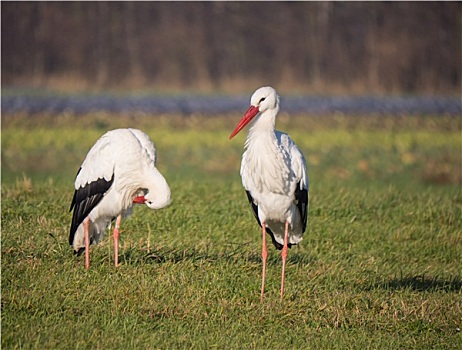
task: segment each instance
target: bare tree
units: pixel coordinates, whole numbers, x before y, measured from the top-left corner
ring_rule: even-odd
[[[58,81],[74,81],[98,88],[169,87],[200,89],[234,89],[261,83],[278,85],[280,89],[308,89],[320,92],[336,91],[351,92],[431,92],[444,93],[459,92],[461,81],[461,2],[432,2],[424,3],[402,2],[345,3],[339,2],[271,2],[263,4],[255,2],[2,2],[2,84],[8,84],[20,81],[38,84],[53,84]]]

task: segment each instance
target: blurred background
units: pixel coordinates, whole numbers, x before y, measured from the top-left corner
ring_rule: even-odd
[[[201,93],[249,94],[262,85],[273,85],[281,93],[335,95],[446,95],[459,96],[461,91],[461,2],[131,2],[79,2],[2,2],[2,88],[35,88],[62,91],[132,91],[148,90],[163,93],[186,91]]]
[[[260,86],[273,85],[281,96],[281,111],[277,127],[292,134],[302,148],[312,155],[307,161],[335,174],[343,174],[348,167],[361,162],[368,157],[357,152],[351,157],[359,160],[340,165],[345,140],[351,140],[352,152],[361,144],[354,132],[357,128],[384,132],[389,141],[380,144],[402,152],[389,164],[403,160],[418,169],[409,177],[436,178],[452,183],[462,179],[460,170],[461,62],[461,2],[100,2],[1,2],[2,31],[2,179],[41,172],[45,175],[67,171],[63,176],[72,177],[75,168],[98,137],[110,128],[133,126],[143,129],[153,137],[162,154],[168,154],[173,163],[166,167],[174,173],[190,174],[208,161],[210,169],[219,169],[220,174],[235,174],[242,151],[242,142],[227,143],[229,133],[247,108],[251,94]],[[426,135],[422,142],[424,149],[431,148],[431,156],[415,154],[419,129]],[[438,151],[437,129],[448,133],[440,138],[454,143]],[[402,177],[402,171],[390,164],[392,174]],[[375,157],[370,144],[363,145],[371,158]],[[404,136],[406,148],[397,131],[413,133]],[[381,164],[379,174],[388,166]],[[335,134],[329,138],[323,131]],[[41,130],[52,127],[57,130]]]

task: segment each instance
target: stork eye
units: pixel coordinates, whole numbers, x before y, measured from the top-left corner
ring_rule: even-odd
[[[265,97],[262,97],[259,102],[260,103],[264,101],[265,99]]]

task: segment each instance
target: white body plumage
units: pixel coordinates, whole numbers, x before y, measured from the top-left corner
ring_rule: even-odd
[[[305,163],[302,153],[288,135],[278,131],[274,132],[260,131],[257,123],[265,121],[261,119],[255,122],[254,126],[250,131],[245,146],[245,151],[242,158],[241,169],[242,184],[252,197],[255,204],[258,208],[258,216],[260,223],[265,222],[274,235],[274,239],[282,246],[284,242],[285,222],[290,224],[288,245],[298,244],[302,239],[306,223],[303,222],[301,214],[297,206],[298,202],[295,197],[297,186],[299,190],[308,189],[308,181]]]

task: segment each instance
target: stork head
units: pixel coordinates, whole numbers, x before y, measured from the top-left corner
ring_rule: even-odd
[[[275,113],[272,115],[276,115],[279,109],[279,97],[274,88],[269,86],[265,87],[262,87],[256,90],[252,96],[250,102],[250,106],[238,124],[230,135],[229,140],[233,138],[240,131],[256,116],[260,113],[262,114],[267,111],[272,111]]]
[[[169,187],[165,179],[158,170],[153,166],[150,170],[149,176],[145,178],[145,184],[137,190],[136,195],[133,200],[133,203],[138,204],[146,204],[149,208],[154,209],[160,209],[165,207],[169,205],[171,201],[171,192]]]
[[[165,207],[169,205],[171,201],[171,196],[169,187],[168,189],[167,187],[168,191],[162,191],[162,193],[158,192],[157,194],[153,192],[148,192],[145,196],[145,203],[149,208],[154,209],[160,209]]]

